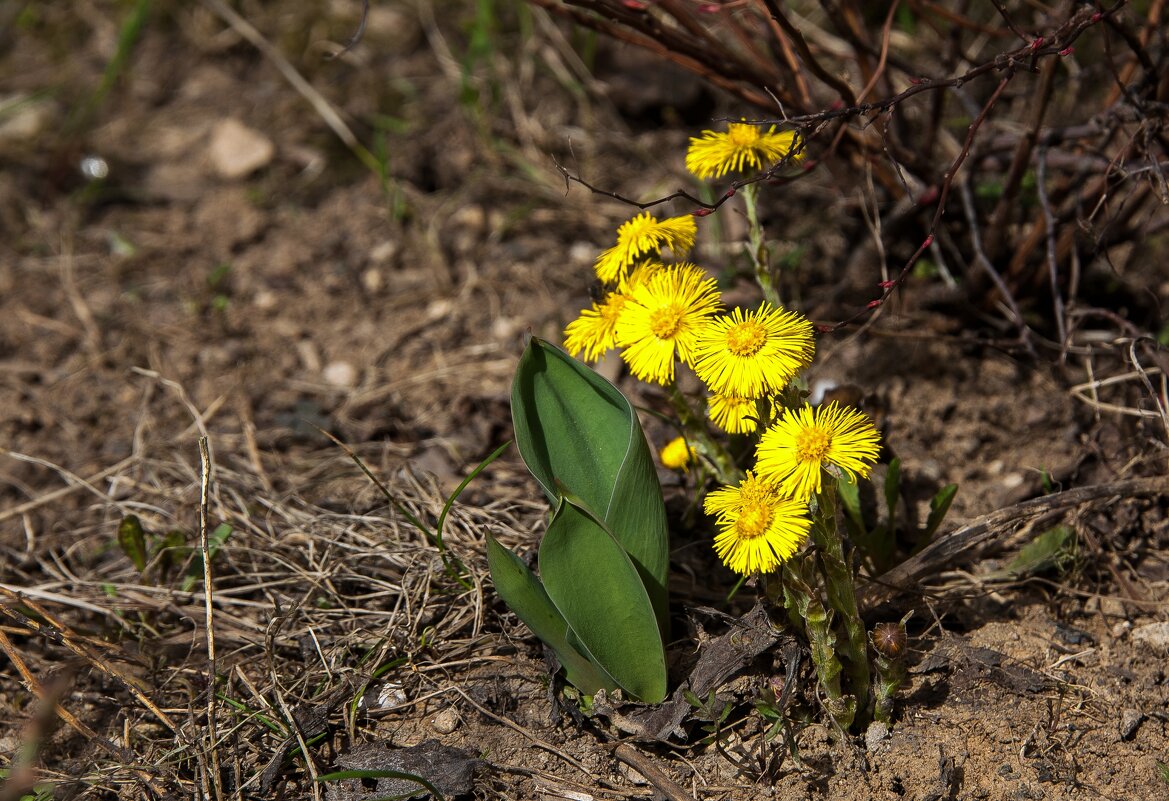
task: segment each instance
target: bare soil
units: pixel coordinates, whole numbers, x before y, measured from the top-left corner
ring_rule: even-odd
[[[356,29],[360,3],[239,4],[240,11],[385,165],[384,181],[361,162],[290,80],[209,3],[154,3],[122,69],[102,88],[130,3],[31,4],[0,26],[0,105],[0,184],[0,603],[10,612],[0,623],[0,762],[15,771],[0,799],[36,782],[57,797],[184,797],[375,798],[373,782],[314,784],[311,777],[373,758],[369,746],[410,747],[432,739],[473,759],[473,780],[450,790],[482,798],[1151,799],[1169,798],[1169,639],[1160,628],[1169,600],[1169,496],[1119,494],[1023,519],[869,614],[874,623],[911,611],[909,683],[891,730],[843,739],[818,721],[805,666],[785,732],[770,737],[751,700],[785,665],[770,653],[720,692],[734,707],[714,739],[691,720],[688,743],[629,743],[605,718],[580,719],[557,703],[539,644],[494,596],[486,570],[485,533],[527,553],[536,546],[547,507],[512,451],[475,479],[450,512],[444,543],[467,570],[467,587],[449,578],[435,549],[326,434],[345,442],[403,505],[431,525],[456,484],[510,435],[509,381],[527,333],[558,341],[563,325],[588,303],[590,263],[631,208],[564,184],[553,158],[612,190],[648,199],[689,184],[680,166],[687,137],[733,107],[695,79],[604,43],[593,74],[580,61],[577,35],[537,11],[507,9],[483,43],[474,36],[474,4],[375,3],[363,41],[338,60],[325,57]],[[925,275],[863,327],[824,337],[811,386],[856,385],[903,466],[908,515],[920,522],[941,485],[961,485],[946,530],[1046,493],[1165,473],[1165,432],[1156,420],[1117,413],[1147,405],[1140,380],[1106,320],[1090,352],[1028,356],[989,311]],[[806,249],[791,278],[801,308],[817,321],[840,320],[865,304],[882,275],[875,258],[855,257],[869,234],[824,224],[858,199],[828,170],[769,200],[777,249]],[[686,515],[695,487],[663,473],[675,522],[675,630],[723,630],[693,607],[746,611],[754,590],[724,602],[734,580],[709,551],[709,531]],[[207,437],[213,474],[208,526],[232,526],[212,563],[215,666],[209,665],[203,570],[187,550],[155,555],[141,572],[116,543],[120,520],[136,514],[152,543],[198,544],[201,436]],[[1023,577],[1004,569],[1022,544],[1059,523],[1075,531],[1074,558]],[[248,127],[273,148],[252,171],[226,175],[214,145],[228,119]],[[732,204],[707,221],[721,235],[698,256],[715,269],[730,269],[744,225]],[[1117,278],[1163,299],[1169,287],[1164,258],[1144,275]],[[602,367],[647,408],[667,408],[663,397],[632,384],[611,362]],[[100,158],[109,176],[94,182],[80,169],[84,158]],[[670,649],[680,664],[695,645],[684,635]],[[670,433],[648,416],[647,431],[658,446]],[[456,765],[456,751],[437,750],[429,761]]]

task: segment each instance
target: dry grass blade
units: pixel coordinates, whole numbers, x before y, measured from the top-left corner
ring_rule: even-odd
[[[215,800],[224,798],[219,757],[219,747],[217,731],[217,657],[215,645],[215,627],[213,601],[212,557],[209,540],[209,513],[211,477],[212,469],[208,439],[205,435],[199,439],[200,470],[199,525],[199,544],[203,566],[203,586],[205,621],[205,631],[209,690],[207,697],[205,717],[207,729],[207,751],[209,756],[211,779]]]
[[[139,688],[137,682],[124,671],[113,664],[86,643],[36,601],[1,587],[0,593],[8,598],[9,603],[0,603],[0,612],[29,631],[43,636],[63,646],[109,676],[115,679],[163,724],[182,741],[183,735],[180,727]],[[48,625],[44,625],[18,611],[17,606],[26,606],[46,621]]]
[[[70,727],[105,751],[116,760],[123,764],[134,761],[132,756],[106,738],[100,735],[57,701],[53,693],[48,692],[34,675],[6,633],[0,628],[0,648],[6,655],[17,670],[26,689],[42,703],[48,705],[58,717]],[[144,770],[135,767],[133,772],[146,790],[155,798],[163,798],[163,793],[156,785],[152,776]],[[0,789],[0,801],[7,801],[8,781]]]

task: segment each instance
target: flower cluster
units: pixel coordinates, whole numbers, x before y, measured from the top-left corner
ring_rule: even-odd
[[[715,279],[686,259],[696,242],[697,226],[693,215],[660,219],[643,212],[619,226],[616,243],[598,256],[594,269],[605,290],[602,297],[565,329],[565,346],[571,355],[593,361],[617,347],[632,374],[643,381],[672,386],[680,365],[688,366],[708,389],[707,414],[715,426],[732,435],[759,434],[755,468],[736,486],[724,486],[707,495],[705,510],[716,519],[715,551],[727,566],[742,574],[771,571],[795,553],[810,530],[809,507],[827,469],[853,477],[867,475],[878,454],[879,438],[871,422],[860,412],[839,406],[784,408],[781,399],[795,396],[786,389],[814,357],[813,325],[804,315],[764,302],[754,309],[724,309]],[[798,135],[734,122],[724,134],[708,131],[691,140],[685,166],[700,179],[767,168],[781,159],[798,160]],[[693,447],[679,439],[663,450],[663,464],[682,470],[696,459]]]

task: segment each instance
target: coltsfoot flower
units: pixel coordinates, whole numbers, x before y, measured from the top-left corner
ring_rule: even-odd
[[[663,446],[659,452],[659,458],[662,466],[668,469],[687,472],[690,465],[695,462],[697,455],[695,448],[689,444],[684,437],[679,436]]]
[[[705,512],[715,517],[719,531],[714,540],[715,552],[727,567],[742,575],[771,572],[794,554],[807,536],[811,524],[805,503],[782,496],[775,486],[769,484],[749,472],[738,486],[721,488],[710,493],[705,500]]]
[[[757,448],[756,471],[763,480],[777,487],[782,494],[804,502],[820,490],[825,469],[832,468],[843,472],[855,481],[857,476],[867,477],[879,454],[880,437],[870,419],[855,409],[840,406],[835,402],[816,408],[806,403],[802,409],[789,410],[763,434]]]
[[[718,309],[720,301],[715,279],[706,277],[704,272],[696,266],[685,263],[657,272],[646,281],[632,289],[617,321],[616,330],[616,344],[624,349],[622,355],[634,375],[640,380],[665,384],[672,382],[675,375],[675,355],[688,362],[699,333]]]
[[[709,396],[707,413],[711,420],[722,430],[731,434],[745,434],[753,432],[758,428],[757,405],[755,398],[726,395],[714,393]]]
[[[579,357],[583,351],[583,361],[595,362],[607,351],[616,346],[616,329],[617,321],[628,299],[626,295],[618,292],[611,292],[599,303],[593,303],[590,309],[583,310],[578,318],[567,325],[565,329],[564,345],[568,353],[574,357]]]
[[[657,257],[663,247],[669,247],[675,258],[683,258],[695,244],[697,229],[693,216],[688,215],[658,220],[646,211],[624,223],[618,228],[616,244],[600,254],[595,263],[596,274],[601,281],[607,284],[617,284],[623,280],[632,268],[647,257]]]
[[[814,352],[813,327],[810,321],[795,312],[783,311],[763,302],[758,310],[745,312],[740,307],[714,319],[704,329],[695,346],[692,368],[714,393],[749,398],[755,398],[780,391],[800,371],[811,363]]]
[[[747,168],[763,170],[793,152],[799,141],[799,135],[794,131],[783,131],[776,133],[774,125],[764,131],[760,126],[747,123],[729,123],[727,132],[703,131],[702,137],[691,137],[685,161],[686,168],[700,179],[723,176],[729,172],[742,172]],[[802,154],[797,152],[790,157],[795,161],[802,159]]]

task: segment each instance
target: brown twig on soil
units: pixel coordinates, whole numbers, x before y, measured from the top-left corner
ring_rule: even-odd
[[[60,719],[80,734],[126,766],[134,761],[132,755],[95,731],[59,703],[56,693],[49,692],[34,675],[21,655],[4,631],[0,628],[0,651],[4,652],[18,672],[26,689],[42,703],[47,705]],[[134,774],[153,798],[163,798],[162,790],[154,784],[154,778],[142,768],[131,768]],[[0,801],[6,798],[4,791],[8,787],[7,782],[0,790]]]
[[[1169,477],[1159,477],[1133,479],[1070,490],[1033,499],[993,512],[939,537],[926,548],[880,576],[872,579],[859,593],[861,604],[870,610],[902,593],[914,593],[923,581],[971,555],[974,550],[988,544],[1004,533],[1039,515],[1113,498],[1148,495],[1169,494]]]
[[[360,42],[366,29],[369,13],[369,0],[363,0],[362,5],[362,10],[357,29],[345,43],[340,50],[327,56],[329,60],[336,59],[348,52]]]
[[[613,755],[620,761],[631,767],[643,776],[648,781],[669,801],[694,801],[694,797],[666,775],[650,758],[627,743],[620,743],[613,750]]]
[[[198,513],[199,543],[203,564],[204,619],[208,668],[208,688],[205,716],[207,731],[207,751],[210,757],[211,784],[214,790],[214,799],[224,799],[219,757],[219,745],[217,731],[217,657],[216,653],[213,604],[213,582],[209,536],[209,516],[211,473],[212,468],[207,436],[203,436],[198,440],[200,457],[200,493]]]

